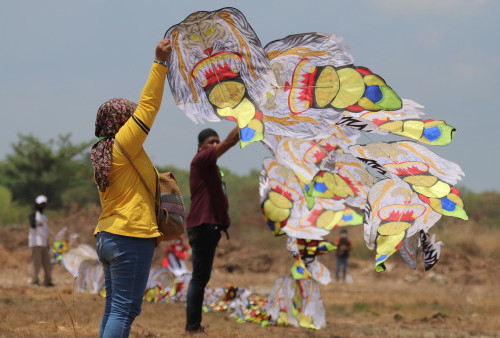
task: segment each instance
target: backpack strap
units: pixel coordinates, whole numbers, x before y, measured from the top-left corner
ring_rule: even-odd
[[[123,153],[130,163],[138,175],[141,181],[147,190],[153,198],[154,201],[155,199],[155,205],[158,211],[158,213],[161,209],[160,204],[155,194],[151,191],[143,177],[137,168],[134,164],[130,156],[126,151],[115,138],[114,142],[122,153]]]

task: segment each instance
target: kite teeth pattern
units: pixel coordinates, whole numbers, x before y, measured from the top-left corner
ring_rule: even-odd
[[[423,259],[425,271],[429,270],[436,264],[440,257],[441,247],[444,243],[440,241],[435,243],[435,234],[431,237],[425,231],[421,230],[419,233],[422,250]]]

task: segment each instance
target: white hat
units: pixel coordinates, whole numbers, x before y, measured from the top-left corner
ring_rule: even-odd
[[[35,200],[36,204],[48,203],[47,202],[47,197],[43,195],[39,195]]]

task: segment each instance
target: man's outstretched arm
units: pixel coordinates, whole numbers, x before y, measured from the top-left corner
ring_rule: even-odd
[[[221,156],[232,147],[239,141],[239,132],[238,127],[236,127],[232,130],[231,130],[224,141],[223,141],[216,146],[216,155],[218,159]]]

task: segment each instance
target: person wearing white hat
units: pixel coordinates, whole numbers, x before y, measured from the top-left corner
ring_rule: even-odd
[[[47,197],[43,195],[39,195],[35,200],[34,210],[30,215],[30,227],[28,244],[31,249],[32,247],[32,259],[33,267],[32,284],[39,285],[39,280],[38,275],[41,267],[43,267],[44,273],[44,286],[49,287],[53,286],[51,275],[51,264],[49,255],[48,234],[49,235],[47,218],[44,212],[47,202]]]

